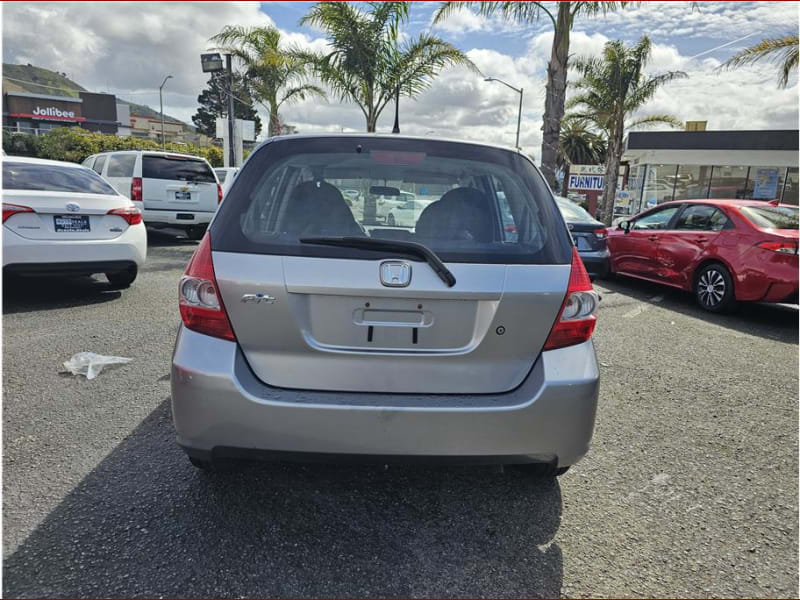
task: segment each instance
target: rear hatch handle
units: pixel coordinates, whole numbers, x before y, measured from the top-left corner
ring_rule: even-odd
[[[434,271],[448,287],[453,287],[456,282],[455,277],[436,254],[425,245],[415,242],[395,240],[387,240],[362,237],[343,236],[341,237],[307,237],[299,239],[300,243],[349,247],[369,250],[386,251],[398,254],[420,258],[429,264]]]

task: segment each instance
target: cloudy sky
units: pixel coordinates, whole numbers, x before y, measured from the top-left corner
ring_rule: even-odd
[[[13,2],[3,4],[3,62],[34,64],[62,72],[90,90],[111,92],[132,101],[158,107],[158,86],[166,73],[175,76],[165,87],[165,112],[189,122],[206,79],[200,69],[199,54],[208,48],[208,39],[227,24],[253,25],[274,24],[285,34],[287,42],[320,49],[326,46],[321,32],[296,24],[311,4],[306,2],[197,2],[127,3]],[[573,30],[571,52],[577,56],[598,53],[609,38],[633,42],[646,32],[655,44],[650,72],[684,70],[690,77],[662,89],[642,114],[670,113],[683,120],[707,120],[709,129],[798,128],[798,92],[796,75],[787,90],[777,89],[775,69],[767,65],[718,74],[713,69],[739,49],[764,38],[798,31],[798,2],[699,2],[694,10],[689,2],[650,2],[603,17],[578,19]],[[486,75],[497,77],[525,90],[521,145],[537,156],[540,143],[546,67],[553,35],[548,21],[521,26],[481,18],[465,11],[435,27],[430,24],[438,2],[414,2],[404,34],[413,36],[429,30],[463,49]],[[443,135],[513,144],[516,123],[517,97],[511,90],[461,70],[448,70],[417,100],[401,100],[401,126],[403,133]],[[302,131],[364,131],[364,118],[355,106],[315,100],[284,108],[282,118]],[[386,109],[379,122],[379,130],[390,131],[394,112]]]

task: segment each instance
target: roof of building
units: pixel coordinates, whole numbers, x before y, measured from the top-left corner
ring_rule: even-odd
[[[789,150],[798,151],[798,130],[720,130],[718,131],[660,131],[632,132],[628,134],[626,149],[631,150]]]

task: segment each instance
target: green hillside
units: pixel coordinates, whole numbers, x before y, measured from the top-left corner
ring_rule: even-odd
[[[3,63],[3,88],[12,91],[19,91],[60,96],[70,96],[77,97],[79,91],[89,91],[72,81],[64,74],[31,65],[19,65]]]
[[[71,80],[64,74],[31,65],[22,65],[3,63],[3,90],[43,94],[57,96],[68,96],[77,97],[79,91],[90,91]],[[158,118],[160,113],[148,106],[130,102],[118,97],[117,99],[120,103],[130,105],[130,113],[142,116]],[[175,118],[165,114],[165,121],[181,123],[193,131],[193,127]]]

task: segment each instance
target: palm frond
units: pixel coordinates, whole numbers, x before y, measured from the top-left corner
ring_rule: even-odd
[[[651,115],[644,117],[638,118],[626,124],[626,129],[632,129],[638,127],[645,127],[665,124],[674,128],[682,128],[685,124],[675,116],[664,114],[659,115]]]
[[[545,2],[529,1],[466,1],[454,0],[442,2],[434,17],[434,24],[440,23],[456,12],[467,9],[475,10],[476,14],[486,17],[497,15],[507,21],[525,24],[536,23],[543,15],[549,18],[555,27],[555,17]]]
[[[638,6],[642,2],[634,1],[581,1],[571,3],[574,5],[572,9],[573,15],[583,14],[589,16],[605,15],[630,6]]]
[[[765,59],[772,64],[779,66],[779,87],[786,87],[792,72],[798,68],[798,57],[800,44],[798,34],[764,39],[756,45],[748,47],[734,55],[718,67],[717,71],[726,70],[754,64]]]
[[[325,90],[319,86],[314,84],[306,83],[285,90],[281,98],[277,103],[279,107],[285,103],[289,103],[300,100],[301,101],[308,97],[317,97],[323,99],[327,97]]]
[[[632,111],[649,101],[655,94],[658,89],[675,80],[688,78],[687,73],[680,71],[673,71],[650,77],[637,85],[629,95],[625,102],[625,107],[627,111]]]

